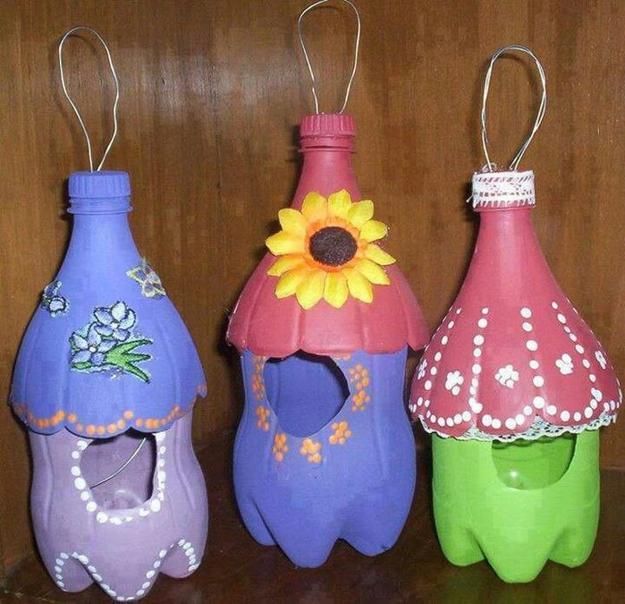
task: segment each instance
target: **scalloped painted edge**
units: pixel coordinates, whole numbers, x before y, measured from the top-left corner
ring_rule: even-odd
[[[94,424],[82,422],[76,413],[59,410],[49,417],[40,419],[30,412],[26,403],[12,402],[12,407],[15,413],[28,428],[36,432],[46,434],[52,434],[64,427],[77,436],[92,438],[108,438],[122,433],[130,429],[135,429],[142,432],[153,432],[165,429],[192,409],[198,397],[206,398],[208,386],[204,383],[197,386],[195,395],[187,405],[174,405],[167,416],[158,418],[150,417],[136,417],[134,412],[130,410],[124,411],[120,417],[106,424]]]

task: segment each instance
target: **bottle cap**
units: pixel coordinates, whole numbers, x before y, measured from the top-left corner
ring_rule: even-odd
[[[131,192],[130,181],[128,173],[123,171],[82,171],[72,173],[69,178],[68,188],[70,200],[69,213],[88,214],[100,214],[126,212],[130,210],[130,196]]]
[[[355,121],[351,116],[342,114],[314,114],[305,116],[302,120],[300,127],[300,137],[303,148],[314,147],[332,147],[351,148],[352,143],[356,133]]]
[[[472,204],[475,209],[505,209],[535,206],[534,172],[530,170],[521,172],[513,171],[491,172],[481,172],[473,174],[472,185]]]

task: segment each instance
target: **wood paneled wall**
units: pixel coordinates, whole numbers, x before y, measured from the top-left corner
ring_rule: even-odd
[[[296,41],[296,17],[305,0],[21,0],[4,0],[0,8],[0,398],[7,398],[13,361],[22,334],[45,283],[55,274],[67,242],[70,225],[64,213],[64,180],[72,170],[86,168],[86,152],[79,128],[60,92],[55,46],[61,34],[76,23],[96,27],[109,41],[121,82],[121,131],[106,167],[129,170],[134,188],[133,230],[140,248],[157,268],[194,337],[208,373],[210,397],[196,409],[195,438],[204,444],[212,431],[232,428],[240,411],[236,359],[223,343],[225,321],[243,283],[257,261],[278,209],[288,204],[297,177],[296,124],[312,108],[308,76]],[[461,282],[477,227],[464,205],[471,173],[483,164],[479,145],[478,112],[485,62],[494,50],[507,43],[528,43],[543,61],[549,80],[549,102],[545,123],[521,166],[537,170],[538,206],[534,217],[539,236],[557,278],[607,347],[621,374],[625,378],[625,275],[623,269],[625,210],[625,119],[625,3],[618,0],[484,0],[394,1],[358,0],[363,22],[361,61],[348,109],[360,124],[355,164],[363,193],[375,200],[380,217],[393,226],[388,248],[399,259],[433,327],[442,316]],[[29,465],[25,436],[5,405],[0,405],[0,551],[4,565],[12,565],[32,548],[27,511]],[[495,158],[508,161],[530,124],[539,99],[536,78],[524,60],[507,59],[497,67],[491,93],[490,132]],[[304,29],[319,76],[323,111],[338,108],[350,64],[354,26],[349,10],[326,7],[308,16]],[[71,40],[67,46],[68,78],[100,153],[112,125],[108,111],[113,96],[103,53],[92,41]],[[604,432],[602,458],[604,466],[625,466],[625,422]]]

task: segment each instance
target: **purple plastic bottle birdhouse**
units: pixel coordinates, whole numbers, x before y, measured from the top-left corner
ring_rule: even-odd
[[[278,213],[282,230],[267,240],[269,251],[249,280],[231,317],[228,338],[240,351],[246,399],[235,445],[234,474],[237,500],[244,522],[255,539],[263,544],[278,544],[296,565],[312,567],[323,564],[337,539],[343,538],[363,554],[375,555],[393,546],[404,524],[413,496],[416,476],[415,447],[403,400],[407,346],[418,349],[428,340],[428,332],[419,307],[394,258],[378,245],[388,228],[373,218],[373,202],[361,198],[351,164],[355,127],[351,117],[334,113],[304,117],[300,130],[304,165],[292,207]]]
[[[57,276],[47,287],[26,332],[17,359],[11,396],[14,410],[28,428],[34,464],[31,507],[35,535],[43,562],[61,590],[76,592],[95,582],[118,601],[137,600],[150,590],[159,572],[181,578],[195,571],[201,559],[207,535],[208,511],[204,479],[191,445],[191,412],[197,396],[206,394],[205,377],[192,339],[156,274],[138,252],[129,228],[130,182],[126,172],[76,172],[69,178],[70,212],[75,216],[69,249]]]

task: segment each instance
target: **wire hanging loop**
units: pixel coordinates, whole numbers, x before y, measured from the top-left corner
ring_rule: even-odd
[[[111,480],[120,474],[133,460],[139,453],[147,440],[147,437],[144,436],[130,456],[125,462],[109,475],[93,484],[88,485],[91,490]]]
[[[303,39],[302,24],[305,15],[316,8],[328,2],[330,0],[317,0],[302,11],[298,18],[297,25],[299,41],[303,52],[312,83],[311,88],[315,106],[315,113],[319,115],[319,102],[316,87],[317,82],[311,62]],[[360,14],[354,3],[349,0],[341,0],[352,8],[355,14],[357,25],[356,37],[354,47],[354,59],[342,106],[338,113],[342,114],[345,111],[349,98],[358,65],[361,34],[361,23]]]
[[[527,47],[520,45],[510,45],[500,49],[492,55],[484,82],[481,112],[481,131],[482,145],[486,162],[485,169],[491,172],[496,169],[496,165],[491,161],[488,149],[488,141],[486,121],[487,119],[487,113],[486,108],[492,74],[495,62],[504,54],[513,51],[517,51],[529,55],[535,62],[540,78],[542,89],[541,99],[536,118],[532,129],[528,137],[519,149],[509,165],[509,170],[517,170],[519,163],[533,139],[541,124],[545,114],[547,102],[546,79],[545,72],[542,65],[534,53]]]
[[[115,97],[112,110],[113,118],[113,132],[104,152],[101,160],[95,171],[100,171],[109,153],[116,138],[118,130],[118,106],[120,94],[119,87],[119,82],[109,47],[101,35],[95,30],[86,26],[77,26],[67,31],[62,37],[58,46],[58,60],[59,64],[62,89],[78,120],[86,141],[88,154],[90,171],[94,172],[94,166],[91,141],[83,119],[77,106],[69,94],[66,83],[63,64],[63,48],[67,38],[78,31],[85,31],[89,32],[95,36],[103,46],[106,53],[109,66],[115,86]]]

